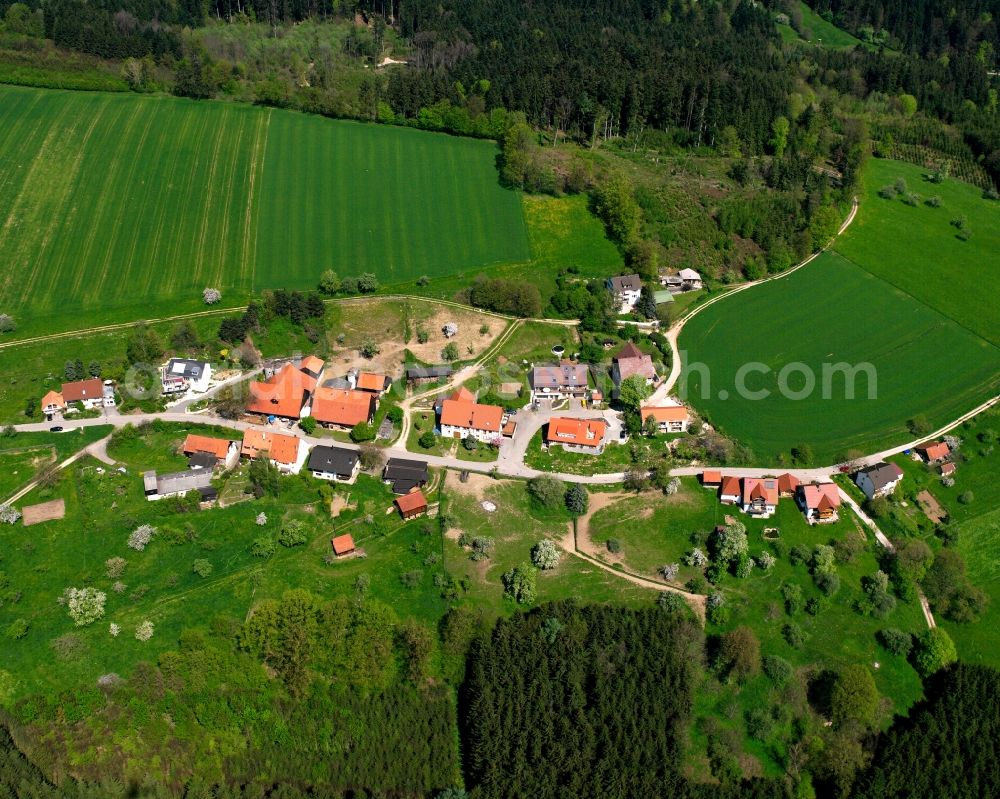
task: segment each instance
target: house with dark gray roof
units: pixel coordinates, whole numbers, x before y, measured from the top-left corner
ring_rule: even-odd
[[[415,488],[421,488],[428,482],[429,478],[427,463],[423,461],[399,458],[390,458],[383,472],[383,481],[390,485],[394,493],[399,495],[407,494]]]
[[[413,365],[406,367],[405,373],[407,382],[413,384],[422,384],[435,382],[448,379],[452,376],[453,372],[452,367],[447,365],[423,366]]]
[[[146,472],[143,476],[144,493],[147,499],[153,501],[171,497],[184,495],[191,491],[198,491],[203,501],[210,501],[217,498],[217,492],[211,484],[212,476],[212,469],[197,469],[188,471],[158,475],[155,470]]]
[[[307,467],[315,477],[336,482],[353,483],[356,478],[360,468],[359,456],[356,451],[342,447],[324,446],[316,446],[310,452]]]
[[[549,399],[560,400],[566,398],[585,397],[588,390],[589,373],[586,365],[566,363],[556,366],[534,366],[531,373],[531,398],[534,402],[540,399]]]
[[[858,486],[865,494],[868,499],[891,494],[903,476],[903,471],[898,465],[885,462],[880,462],[858,471],[855,476],[855,481]]]
[[[612,292],[619,307],[619,313],[624,314],[630,313],[634,308],[640,297],[642,288],[642,280],[638,274],[631,274],[612,277],[606,280],[606,288]]]

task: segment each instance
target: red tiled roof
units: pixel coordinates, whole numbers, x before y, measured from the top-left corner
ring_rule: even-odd
[[[710,470],[705,470],[701,476],[702,485],[712,485],[721,484],[722,480],[722,476],[720,471]]]
[[[441,407],[441,424],[455,427],[500,433],[503,410],[500,406],[486,405],[479,404],[467,399],[455,399],[463,393],[471,397],[471,393],[464,389],[460,389],[452,397],[443,401]]]
[[[738,477],[731,476],[727,476],[722,479],[720,491],[721,495],[734,496],[740,496],[740,481]]]
[[[248,429],[244,433],[241,451],[241,455],[253,458],[257,457],[261,452],[267,451],[270,459],[276,462],[290,465],[295,463],[298,457],[300,440],[296,437],[252,429]]]
[[[774,478],[744,478],[742,496],[744,504],[747,504],[753,500],[758,499],[763,499],[767,505],[777,505],[779,497],[778,486],[778,481]]]
[[[840,504],[840,496],[836,485],[832,483],[814,483],[812,484],[802,485],[800,488],[807,509],[837,508]],[[825,498],[826,502],[821,505],[821,500]]]
[[[556,417],[549,420],[546,436],[546,443],[560,443],[583,446],[598,447],[602,443],[607,427],[606,421],[599,419],[590,420]]]
[[[188,434],[183,444],[183,452],[188,455],[198,452],[205,452],[214,455],[221,460],[224,460],[227,456],[231,441],[193,434]]]
[[[948,457],[950,450],[948,443],[943,442],[933,442],[916,447],[917,451],[924,453],[927,460],[939,460]]]
[[[687,409],[683,406],[666,406],[662,407],[644,407],[640,409],[641,417],[643,422],[650,417],[654,418],[658,423],[667,422],[677,422],[690,421],[690,415]]]
[[[467,402],[474,403],[476,400],[476,395],[462,385],[448,397],[448,399],[457,402]]]
[[[427,510],[428,505],[427,501],[420,489],[417,489],[409,493],[396,498],[395,502],[400,512],[404,515],[414,512]]]
[[[103,398],[103,383],[100,378],[91,378],[93,379],[71,382],[62,384],[61,394],[65,402],[70,402]]]
[[[797,489],[800,483],[800,481],[793,475],[789,473],[784,473],[777,478],[779,492],[784,494],[787,493],[794,493]]]
[[[292,418],[299,418],[306,393],[314,390],[316,386],[316,379],[298,369],[293,364],[287,364],[266,382],[251,382],[250,387],[251,400],[247,407],[248,412]]]
[[[64,408],[66,404],[62,395],[54,390],[51,390],[45,394],[41,401],[41,405],[43,408],[53,406]]]
[[[940,473],[945,476],[952,474],[956,471],[956,464],[949,462],[947,463],[943,463],[940,468]]]
[[[614,356],[614,360],[619,360],[631,358],[641,357],[645,356],[632,341],[626,343],[618,353]]]
[[[300,370],[304,370],[317,375],[322,371],[325,361],[317,356],[313,355],[308,355],[300,361],[299,368]]]
[[[371,391],[380,392],[385,389],[386,377],[383,375],[366,372],[362,372],[358,374],[357,383],[357,389],[365,391]]]
[[[369,421],[374,411],[374,399],[371,394],[361,391],[321,387],[315,391],[312,406],[312,416],[320,422],[352,427],[360,423]]]
[[[331,545],[333,550],[336,555],[346,554],[354,550],[355,547],[353,537],[349,534],[345,534],[331,539]]]

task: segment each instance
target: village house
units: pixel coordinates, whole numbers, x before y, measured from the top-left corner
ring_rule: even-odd
[[[472,393],[462,387],[439,403],[439,420],[441,437],[463,439],[470,437],[480,442],[490,444],[498,442],[502,435],[503,409],[499,406],[478,404]]]
[[[270,375],[266,381],[262,382],[255,381],[250,383],[250,401],[247,407],[247,413],[291,419],[300,419],[303,410],[316,388],[317,379],[291,363],[286,363],[276,372]]]
[[[748,478],[742,480],[741,509],[750,515],[766,518],[771,516],[776,510],[779,498],[778,482],[776,478]]]
[[[903,476],[903,471],[898,465],[885,462],[880,462],[858,471],[855,475],[855,482],[869,500],[891,494]]]
[[[241,450],[241,456],[252,459],[266,455],[281,472],[297,474],[304,463],[308,448],[302,445],[300,439],[294,436],[253,429],[249,429],[244,432]]]
[[[837,486],[832,483],[812,483],[799,486],[799,504],[807,520],[811,523],[825,523],[838,521],[838,511],[841,501]]]
[[[208,390],[212,374],[212,368],[208,362],[189,359],[171,358],[162,371],[162,390],[164,394],[175,394],[185,392],[189,389],[197,393],[203,393]]]
[[[722,478],[719,491],[720,501],[724,504],[736,504],[740,502],[742,495],[740,478],[732,476],[727,476]]]
[[[351,483],[355,481],[360,469],[360,460],[357,452],[343,447],[323,446],[316,446],[311,450],[307,463],[307,467],[314,477],[334,482]]]
[[[560,417],[554,417],[548,422],[545,440],[547,446],[560,445],[567,451],[591,454],[600,454],[604,448],[604,441],[607,430],[607,423],[602,419],[580,419]]]
[[[689,268],[684,268],[674,275],[664,273],[660,275],[660,284],[666,288],[672,293],[679,293],[687,291],[700,290],[703,286],[702,278],[698,272]]]
[[[606,280],[606,287],[614,296],[620,314],[627,314],[632,311],[640,298],[642,287],[642,280],[638,274],[611,277]]]
[[[335,556],[339,558],[349,555],[354,554],[356,550],[353,538],[350,534],[344,534],[331,539],[331,547]]]
[[[64,404],[68,407],[71,403],[78,403],[85,409],[91,409],[104,406],[105,402],[104,383],[100,378],[93,378],[85,380],[63,383],[61,389],[60,394]]]
[[[358,390],[321,387],[315,391],[308,413],[319,423],[325,427],[332,427],[344,429],[350,429],[358,424],[372,421],[376,407],[376,399],[374,394]]]
[[[632,342],[628,342],[612,359],[612,377],[616,386],[620,386],[624,380],[634,375],[638,375],[644,379],[648,385],[653,385],[657,380],[657,374],[651,356],[644,353]]]
[[[702,471],[701,478],[701,483],[703,487],[713,489],[718,489],[721,487],[722,479],[721,471],[711,470]]]
[[[378,401],[391,385],[391,378],[385,375],[369,372],[362,371],[349,374],[349,379],[353,383],[352,387],[360,392],[366,392],[372,394]]]
[[[784,473],[777,478],[778,493],[780,497],[794,497],[800,484],[799,479],[790,473]]]
[[[406,494],[415,488],[422,488],[429,480],[427,462],[410,459],[398,458],[390,458],[383,471],[383,481],[390,486],[394,494]]]
[[[189,491],[198,491],[202,502],[209,502],[217,499],[217,491],[211,486],[212,473],[211,469],[204,469],[158,475],[155,470],[144,473],[143,478],[144,493],[148,501],[155,501],[167,498],[186,495]]]
[[[418,488],[414,488],[412,491],[396,498],[394,502],[402,518],[405,520],[413,519],[428,512],[428,503],[422,491]]]
[[[240,453],[240,446],[238,442],[194,434],[188,434],[183,443],[182,448],[183,454],[189,457],[189,468],[195,469],[204,468],[213,468],[220,463],[227,470],[234,468],[239,461]],[[212,459],[210,463],[208,458]]]
[[[929,442],[916,447],[915,450],[925,463],[931,464],[941,462],[950,456],[951,450],[946,442],[941,441],[939,442]]]
[[[664,406],[660,407],[640,407],[640,413],[644,427],[648,419],[652,418],[655,422],[660,433],[678,433],[688,431],[691,419],[690,414],[684,406]]]
[[[533,367],[530,378],[531,389],[531,401],[548,400],[560,401],[567,398],[575,398],[582,399],[586,398],[588,391],[589,372],[587,366],[583,364],[562,363],[557,366],[550,366],[546,365]]]

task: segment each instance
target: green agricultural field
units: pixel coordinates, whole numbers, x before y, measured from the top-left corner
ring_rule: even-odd
[[[1000,217],[1000,202],[983,199],[980,190],[968,184],[949,179],[937,184],[926,179],[927,170],[903,162],[873,159],[866,170],[864,194],[857,219],[835,243],[834,249],[846,258],[996,345],[1000,345]],[[894,186],[899,179],[905,182],[906,191],[919,196],[918,206],[909,206],[899,197],[888,199],[878,196],[881,188]],[[969,235],[968,240],[962,241],[952,221],[964,218]],[[940,207],[933,207],[926,202],[934,196],[940,199]]]
[[[197,309],[205,285],[219,286],[229,303],[268,287],[311,288],[324,268],[343,274],[375,272],[383,283],[401,283],[499,263],[526,262],[531,255],[519,195],[498,185],[492,143],[390,127],[369,126],[237,104],[201,103],[172,98],[43,90],[0,86],[0,225],[0,260],[9,266],[0,285],[0,308],[18,317],[23,333]]]
[[[922,415],[936,428],[995,394],[1000,383],[1000,350],[985,339],[837,254],[829,251],[793,274],[727,298],[694,317],[684,328],[679,344],[688,369],[682,393],[719,428],[750,446],[761,463],[775,463],[799,443],[810,444],[817,463],[831,463],[852,451],[871,452],[910,439],[906,421]],[[822,399],[823,365],[840,363],[873,365],[877,378],[877,396],[870,400],[865,374],[858,375],[855,399],[846,398],[844,375],[834,376],[829,399]],[[816,389],[803,400],[778,393],[778,374],[789,363],[805,363],[816,377]],[[768,389],[766,398],[754,400],[737,397],[737,371],[750,362],[762,364],[770,371],[748,373],[745,385],[749,390]],[[794,392],[804,387],[802,375],[792,374],[787,383]],[[694,363],[707,364],[709,375],[691,368]]]

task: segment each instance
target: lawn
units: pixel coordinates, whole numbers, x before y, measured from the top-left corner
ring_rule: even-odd
[[[175,98],[46,90],[0,86],[0,201],[6,233],[0,244],[0,260],[11,266],[0,286],[0,305],[19,319],[23,333],[198,309],[202,287],[218,285],[229,303],[265,288],[313,288],[322,270],[332,268],[343,275],[372,271],[385,283],[398,283],[496,264],[527,261],[531,255],[519,195],[498,185],[493,143],[393,127],[366,125],[230,103],[201,103]]]
[[[853,451],[872,452],[913,438],[906,428],[909,419],[924,415],[936,429],[996,393],[1000,380],[1000,349],[945,316],[831,251],[795,273],[724,299],[694,317],[683,329],[679,344],[687,369],[679,391],[716,426],[750,446],[760,463],[775,463],[801,442],[811,445],[816,463],[832,463]],[[869,363],[876,374],[874,398],[864,371],[857,376],[854,399],[847,397],[844,374],[833,374],[828,392],[823,392],[823,366],[840,363],[857,367]],[[790,373],[786,395],[778,391],[781,369],[803,363],[816,378],[815,389],[803,399],[794,397],[805,383],[799,370]],[[764,399],[738,397],[737,373],[748,363],[751,367],[744,384],[749,391],[768,390]],[[699,362],[708,368],[691,367]]]
[[[925,177],[928,170],[903,162],[872,159],[864,174],[864,191],[858,217],[836,242],[834,249],[846,258],[996,345],[1000,345],[1000,304],[995,300],[1000,291],[1000,202],[984,199],[979,188],[953,179],[934,184]],[[920,195],[918,206],[907,205],[901,198],[888,199],[878,196],[881,188],[894,185],[898,179],[905,181],[907,191]],[[952,221],[965,218],[970,237],[962,242]],[[925,202],[936,195],[940,200],[940,207],[932,207]]]

